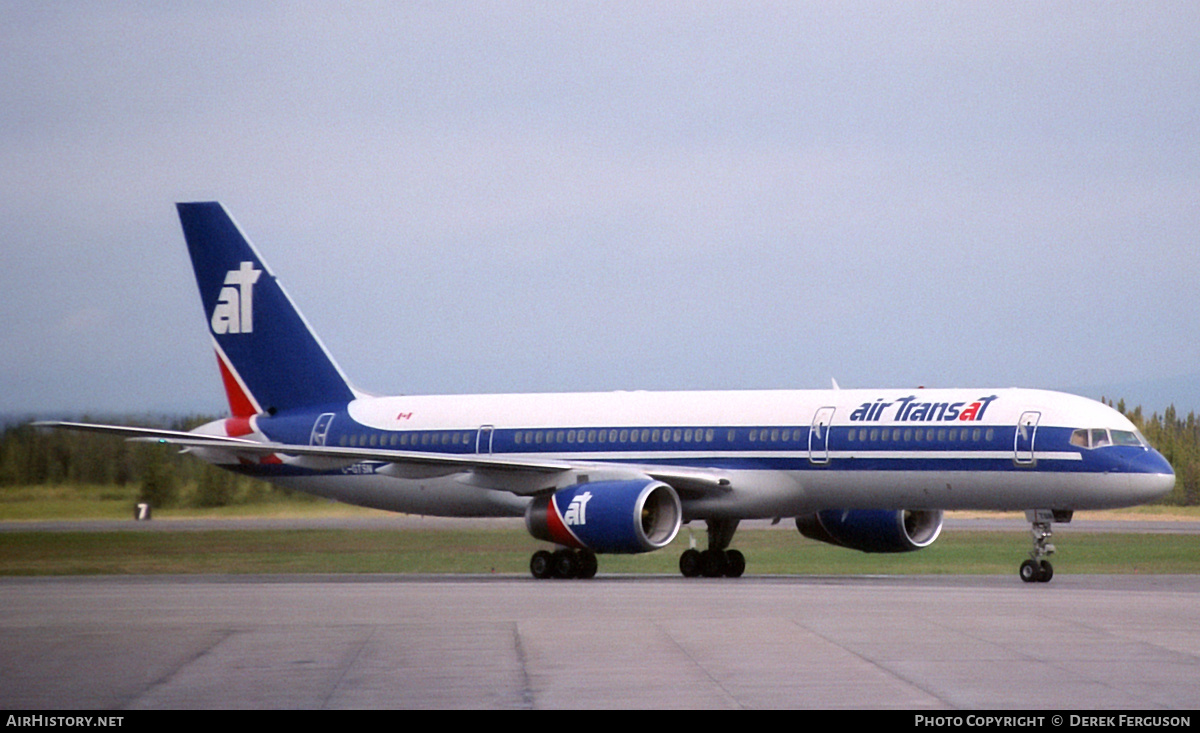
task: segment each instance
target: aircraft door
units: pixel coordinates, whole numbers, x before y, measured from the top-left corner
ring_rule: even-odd
[[[310,445],[315,446],[325,446],[327,434],[331,423],[336,413],[323,413],[317,419],[314,424],[310,438]]]
[[[490,425],[484,425],[479,428],[477,437],[476,448],[477,454],[492,454],[492,442],[494,430],[494,426]]]
[[[809,458],[811,463],[819,465],[827,464],[830,460],[829,451],[829,436],[832,419],[836,407],[828,406],[819,409],[814,416],[809,435]]]
[[[1016,432],[1014,440],[1014,461],[1017,465],[1026,466],[1031,466],[1035,464],[1034,449],[1034,442],[1037,428],[1040,418],[1040,412],[1034,411],[1025,411],[1021,416],[1016,427]]]

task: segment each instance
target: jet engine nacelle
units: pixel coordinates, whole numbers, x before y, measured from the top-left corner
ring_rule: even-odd
[[[902,552],[914,551],[928,546],[936,540],[942,528],[943,514],[941,510],[900,511],[888,510],[827,510],[796,518],[797,529],[807,538],[869,553]]]
[[[526,527],[534,537],[568,547],[591,550],[598,553],[639,553],[659,549],[672,541],[680,528],[682,513],[680,501],[675,491],[667,484],[649,479],[588,482],[558,490],[552,494],[536,497],[526,510]]]

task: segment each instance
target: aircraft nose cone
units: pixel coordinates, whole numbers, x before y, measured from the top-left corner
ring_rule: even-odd
[[[1174,487],[1176,479],[1172,466],[1157,450],[1146,450],[1127,456],[1123,456],[1122,469],[1128,473],[1130,478],[1130,489],[1139,503],[1151,502],[1168,494]]]

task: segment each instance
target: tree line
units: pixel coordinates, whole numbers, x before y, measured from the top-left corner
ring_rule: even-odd
[[[1177,505],[1200,505],[1200,419],[1190,410],[1186,417],[1180,416],[1172,404],[1160,416],[1156,411],[1146,418],[1141,406],[1129,410],[1122,398],[1114,405],[1112,401],[1101,399],[1130,419],[1152,445],[1171,463],[1176,475],[1176,483],[1172,492],[1158,503]]]
[[[119,437],[97,433],[39,429],[16,423],[7,425],[0,434],[0,490],[9,487],[49,485],[74,485],[135,486],[140,499],[158,507],[177,505],[211,507],[259,501],[287,492],[260,481],[216,468],[204,462],[157,444],[127,441]],[[1173,406],[1147,416],[1140,406],[1129,410],[1124,401],[1101,400],[1126,415],[1173,466],[1176,474],[1176,488],[1159,503],[1178,505],[1200,505],[1200,421],[1192,411],[1181,417]],[[186,417],[110,421],[185,431],[209,421],[211,417],[194,416]]]
[[[152,443],[128,441],[118,436],[87,432],[35,428],[26,423],[5,425],[0,437],[0,489],[33,486],[111,486],[136,488],[138,500],[148,502],[155,507],[178,506],[212,507],[260,501],[286,492],[261,481],[217,468],[175,449]],[[214,418],[194,416],[170,418],[163,417],[94,420],[86,416],[79,421],[137,425],[177,430],[189,430]]]

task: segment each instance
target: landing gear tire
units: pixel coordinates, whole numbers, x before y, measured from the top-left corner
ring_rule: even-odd
[[[1019,566],[1019,575],[1022,581],[1028,583],[1036,582],[1038,580],[1039,570],[1037,564],[1032,560],[1026,560]]]
[[[706,519],[708,536],[708,549],[700,551],[692,547],[682,553],[679,562],[681,574],[685,577],[739,577],[744,573],[746,565],[745,557],[740,551],[728,549],[740,520],[734,519]]]
[[[746,563],[744,555],[739,550],[704,550],[688,549],[681,554],[679,564],[681,574],[685,577],[740,577],[745,571]]]
[[[561,579],[570,579],[576,577],[579,569],[579,563],[574,551],[567,549],[562,549],[553,553],[553,577]]]
[[[1019,574],[1022,581],[1028,583],[1038,582],[1043,583],[1049,582],[1053,576],[1053,567],[1049,561],[1043,560],[1039,562],[1032,560],[1026,560],[1021,565],[1019,569]]]
[[[583,579],[593,578],[597,574],[598,564],[595,553],[589,550],[578,551],[564,548],[552,553],[546,550],[539,550],[532,555],[530,562],[530,571],[534,578],[539,579],[555,578],[564,579],[578,578]]]
[[[553,576],[553,557],[551,553],[545,550],[541,550],[534,553],[530,562],[530,571],[534,578],[539,579],[545,579]]]
[[[581,579],[589,579],[594,577],[598,570],[598,562],[595,553],[586,550],[578,552],[578,568],[576,576]]]
[[[1050,562],[1043,559],[1037,579],[1038,582],[1045,583],[1050,581],[1053,576],[1053,568]]]
[[[705,577],[721,577],[725,572],[727,565],[726,555],[724,551],[710,549],[700,552],[701,572]]]
[[[746,562],[743,553],[737,550],[728,550],[726,553],[726,563],[725,576],[733,578],[739,577],[745,572]]]
[[[695,549],[688,549],[683,552],[680,557],[679,564],[680,571],[683,576],[689,578],[700,576],[701,568],[700,552]]]

